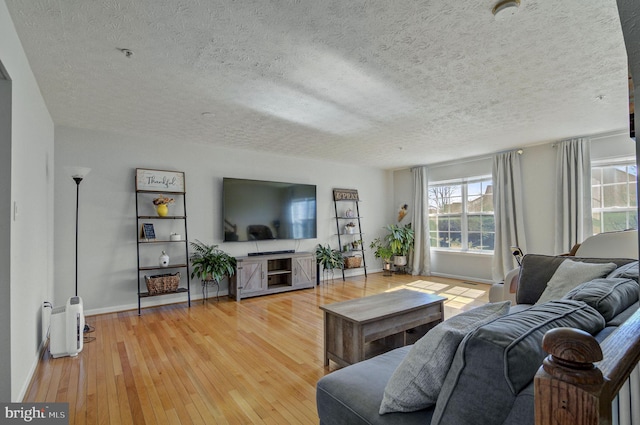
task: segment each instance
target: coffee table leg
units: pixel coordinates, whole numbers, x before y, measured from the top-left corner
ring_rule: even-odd
[[[328,315],[326,311],[324,313],[324,365],[325,367],[329,365],[329,361],[327,349],[328,347],[327,340],[328,342],[328,328],[327,321]]]

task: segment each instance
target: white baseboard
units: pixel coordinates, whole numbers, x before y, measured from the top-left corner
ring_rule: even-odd
[[[494,282],[490,280],[484,279],[480,279],[476,277],[473,277],[456,275],[440,273],[431,273],[432,276],[447,278],[455,279],[460,280],[474,282],[482,283],[492,285]]]
[[[141,299],[141,307],[144,308],[156,307],[166,305],[178,303],[186,303],[187,301],[184,292],[179,294],[171,295],[165,295],[157,297],[149,297]],[[85,316],[91,316],[103,314],[114,313],[131,310],[137,310],[139,304],[135,303],[122,305],[112,306],[105,308],[86,310],[84,312]],[[203,299],[201,291],[197,291],[197,294],[191,293],[191,303]],[[209,290],[208,299],[216,298],[215,288],[214,290]],[[228,290],[220,290],[219,295],[221,297],[228,297]]]

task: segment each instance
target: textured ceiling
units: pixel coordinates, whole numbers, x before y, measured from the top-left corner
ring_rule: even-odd
[[[103,0],[5,0],[39,85],[56,125],[147,135],[183,143],[194,142],[360,164],[392,169],[473,156],[569,137],[625,129],[628,124],[628,94],[626,54],[615,0],[523,0],[518,12],[506,20],[496,20],[490,12],[494,1],[284,0]],[[135,53],[127,58],[120,49],[129,48]]]

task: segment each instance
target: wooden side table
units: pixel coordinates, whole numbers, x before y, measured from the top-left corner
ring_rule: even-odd
[[[407,289],[394,291],[332,304],[320,306],[324,313],[324,365],[328,367],[330,359],[342,367],[364,360],[393,349],[414,343],[436,325],[444,320],[444,297]]]

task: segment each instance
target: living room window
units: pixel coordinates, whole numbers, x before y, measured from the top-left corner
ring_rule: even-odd
[[[493,252],[494,244],[495,225],[494,219],[492,181],[490,177],[485,176],[475,178],[429,184],[429,213],[430,247],[435,248],[469,252]]]
[[[637,228],[637,166],[634,159],[629,159],[624,161],[614,162],[598,162],[592,164],[592,200],[593,234],[597,233]]]

